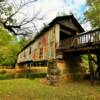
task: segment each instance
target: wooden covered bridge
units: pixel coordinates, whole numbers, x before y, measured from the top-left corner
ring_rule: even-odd
[[[48,72],[47,76],[50,83],[54,83],[61,82],[64,80],[66,80],[70,79],[77,80],[78,78],[82,78],[84,74],[81,58],[81,55],[84,54],[88,54],[89,61],[89,65],[91,80],[92,84],[94,81],[95,75],[98,74],[100,79],[100,29],[96,29],[86,32],[84,32],[84,30],[72,14],[67,16],[63,16],[55,18],[52,22],[39,33],[37,34],[33,40],[29,43],[19,52],[17,61],[17,65],[20,66],[31,66],[44,65],[48,66]],[[94,63],[97,65],[96,70],[94,70],[93,63]],[[92,57],[92,54],[95,54],[97,58],[98,59],[94,59],[94,57]]]

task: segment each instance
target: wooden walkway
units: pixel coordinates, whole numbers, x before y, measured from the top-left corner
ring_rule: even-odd
[[[63,51],[64,52],[69,52],[67,53],[72,52],[70,53],[74,52],[77,53],[75,52],[82,53],[88,53],[88,51],[91,53],[96,53],[100,52],[100,29],[96,29],[94,30],[82,33],[79,35],[74,36],[70,38],[64,39],[64,40],[60,42],[60,46],[59,50]]]

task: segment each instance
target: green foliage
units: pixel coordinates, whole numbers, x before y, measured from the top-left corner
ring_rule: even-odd
[[[82,59],[83,63],[82,63],[85,71],[88,72],[89,70],[88,57],[88,55],[82,55]]]
[[[83,63],[84,61],[85,68],[88,68],[88,55],[83,55],[82,57]]]
[[[7,46],[5,46],[1,47],[0,52],[0,57],[1,55],[0,61],[1,65],[13,65],[16,61],[17,54],[19,49],[18,48],[16,45],[11,45],[13,46],[9,45]]]
[[[19,45],[20,43],[20,48],[23,48],[29,41],[22,37],[21,39],[20,37]]]
[[[0,37],[1,35],[0,40],[0,65],[11,66],[12,66],[16,63],[18,51],[19,52],[21,49],[27,42],[24,38],[22,38],[19,40],[17,40],[15,36],[9,35],[7,31],[6,31],[2,28],[0,28]]]
[[[100,1],[98,0],[87,0],[87,4],[89,8],[85,13],[86,19],[88,21],[91,23],[92,27],[100,27]]]
[[[1,26],[0,31],[0,46],[6,46],[4,45],[9,44],[9,40],[10,42],[12,38],[11,37],[8,33],[9,32],[5,31]]]

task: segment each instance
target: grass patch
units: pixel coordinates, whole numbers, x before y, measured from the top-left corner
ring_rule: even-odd
[[[44,84],[40,81],[44,81],[42,80],[44,79],[36,78],[33,80],[25,79],[21,79],[5,80],[0,80],[0,100],[100,100],[100,86],[98,86],[92,87],[90,84],[86,83],[79,83],[75,82],[71,83],[67,83],[64,85],[57,87],[50,86],[46,84]]]
[[[48,85],[46,79],[44,78],[46,75],[46,73],[39,73],[31,71],[22,71],[24,70],[18,71],[17,72],[10,70],[12,71],[7,71],[5,72],[4,70],[0,72],[0,100],[100,100],[100,84],[93,87],[87,82],[69,82],[60,86],[56,87]]]

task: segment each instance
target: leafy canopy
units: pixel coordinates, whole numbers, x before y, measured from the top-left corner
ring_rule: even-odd
[[[87,6],[89,7],[87,11],[85,13],[86,20],[90,22],[93,28],[94,26],[95,28],[98,27],[100,27],[100,0],[87,0]]]
[[[4,30],[1,26],[0,29],[0,65],[10,66],[14,66],[14,64],[15,64],[17,59],[17,55],[18,53],[21,49],[27,42],[24,38],[23,38],[19,40],[17,40],[15,36],[11,35],[10,36],[6,30],[5,32],[5,28]]]

